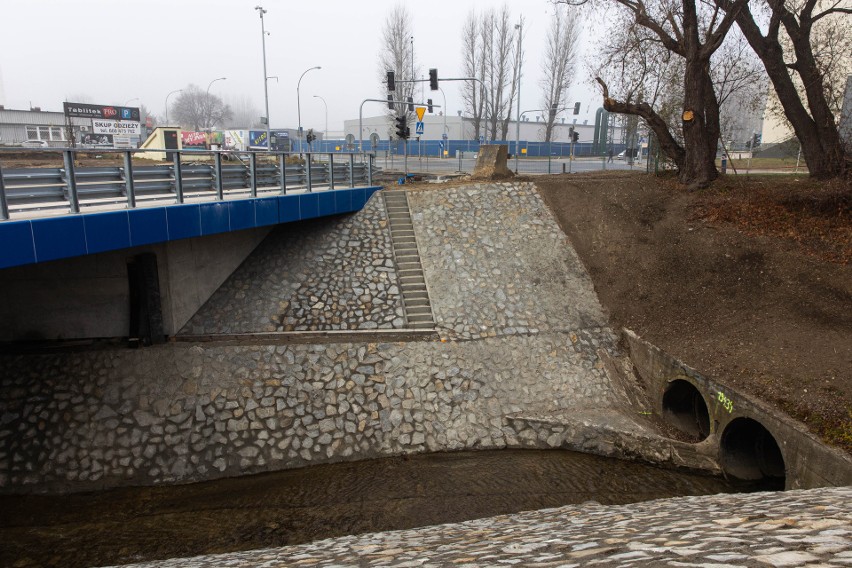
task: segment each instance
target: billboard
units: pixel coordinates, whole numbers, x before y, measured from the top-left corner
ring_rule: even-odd
[[[141,133],[141,127],[139,122],[125,121],[114,121],[110,120],[92,119],[93,132],[100,134],[107,134],[123,136],[139,136]]]
[[[267,149],[268,141],[266,135],[266,131],[261,131],[251,130],[249,133],[249,148]]]
[[[127,121],[140,122],[140,111],[138,107],[123,107],[108,105],[97,105],[82,103],[64,102],[63,107],[65,116],[70,117],[77,117],[117,121]]]
[[[181,131],[181,141],[183,149],[207,149],[207,136],[204,132]]]
[[[270,132],[270,141],[273,150],[282,151],[291,151],[289,136],[289,132],[285,130],[280,130],[276,131],[274,130]]]

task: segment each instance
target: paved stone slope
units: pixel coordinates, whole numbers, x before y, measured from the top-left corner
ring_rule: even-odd
[[[439,190],[409,191],[409,200],[423,265],[437,323],[450,337],[475,338],[554,331],[567,331],[608,325],[590,279],[574,250],[531,183],[478,184]]]
[[[264,332],[268,331],[386,329],[404,327],[401,299],[382,194],[377,191],[360,212],[335,220],[324,220],[281,226],[275,229],[258,248],[228,279],[182,329],[182,333],[201,334]]]
[[[660,500],[621,506],[601,506],[595,503],[507,515],[441,526],[330,539],[304,545],[141,564],[137,567],[186,568],[268,566],[358,567],[363,566],[403,567],[490,566],[560,567],[597,566],[659,566],[709,568],[824,566],[852,566],[852,487],[780,493],[730,494]]]

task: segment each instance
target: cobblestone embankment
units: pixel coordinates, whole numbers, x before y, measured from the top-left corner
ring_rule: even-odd
[[[380,191],[372,197],[360,212],[334,220],[312,221],[277,227],[253,253],[228,279],[182,329],[181,333],[194,335],[305,330],[345,330],[398,329],[404,326],[401,298],[382,195]]]
[[[451,189],[414,191],[409,193],[413,219],[436,320],[448,336],[467,339],[546,332],[565,332],[608,325],[590,279],[577,255],[531,183],[512,184],[477,184]]]
[[[360,566],[405,567],[449,567],[513,566],[571,568],[581,566],[652,566],[713,568],[782,567],[810,566],[839,567],[852,565],[852,487],[817,490],[675,498],[620,506],[603,506],[593,503],[500,516],[466,522],[409,530],[344,537],[298,546],[140,564],[136,567],[185,568],[271,566],[355,567]]]
[[[444,340],[386,344],[257,345],[247,346],[170,344],[147,349],[0,357],[0,488],[5,491],[62,490],[199,480],[341,460],[438,450],[561,445],[561,437],[507,418],[512,414],[584,411],[612,406],[613,392],[597,349],[614,350],[615,338],[607,326],[587,275],[531,184],[484,185],[412,195],[415,230],[423,243],[424,267]],[[312,230],[296,241],[276,236],[260,246],[193,321],[206,331],[266,331],[274,313],[299,313],[299,325],[321,325],[325,308],[307,311],[313,294],[325,305],[348,305],[359,324],[358,308],[347,301],[357,281],[366,289],[378,274],[386,275],[390,295],[394,273],[367,269],[385,265],[391,250],[378,193],[361,214]],[[397,317],[396,308],[379,310],[382,318]],[[290,302],[290,311],[276,309],[280,302]],[[320,276],[309,276],[313,261]],[[301,287],[301,275],[312,285]]]

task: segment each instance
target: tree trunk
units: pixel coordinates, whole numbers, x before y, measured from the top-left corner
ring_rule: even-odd
[[[678,173],[681,182],[691,187],[704,188],[719,176],[715,166],[716,148],[719,137],[718,106],[709,73],[709,62],[700,57],[686,63],[685,78],[684,114],[692,113],[691,120],[684,116],[683,124],[684,146],[685,153],[683,166]]]
[[[784,112],[801,144],[801,148],[811,176],[820,179],[838,177],[844,173],[846,166],[844,152],[837,127],[823,92],[823,83],[815,62],[809,39],[791,35],[797,59],[796,68],[803,80],[810,111],[805,106],[788,70],[778,38],[780,16],[774,14],[774,25],[770,25],[767,37],[763,36],[750,11],[744,8],[737,18],[737,23],[749,43],[762,62],[772,83]]]

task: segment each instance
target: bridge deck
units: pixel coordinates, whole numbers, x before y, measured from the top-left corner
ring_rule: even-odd
[[[380,186],[359,187],[243,198],[238,194],[221,201],[203,201],[183,204],[155,202],[131,209],[102,211],[96,206],[78,214],[3,221],[0,225],[0,268],[5,268],[176,240],[242,230],[358,211]]]

